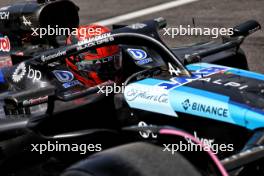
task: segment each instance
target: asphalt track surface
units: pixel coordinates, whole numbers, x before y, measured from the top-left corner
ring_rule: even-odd
[[[176,27],[180,25],[192,25],[192,19],[194,18],[197,27],[207,27],[211,28],[216,27],[232,27],[235,25],[250,19],[254,19],[260,22],[260,24],[264,27],[264,0],[198,0],[197,1],[186,4],[146,15],[121,22],[123,24],[128,24],[158,17],[164,17],[168,23],[168,27]],[[111,18],[143,9],[162,4],[167,2],[171,2],[173,0],[149,0],[145,1],[141,0],[96,0],[98,1],[90,0],[73,0],[80,8],[80,16],[81,24],[88,24]],[[242,46],[248,58],[248,62],[251,70],[264,73],[264,29],[263,30],[256,33],[247,38]],[[170,46],[177,46],[188,45],[192,43],[210,40],[213,38],[206,36],[178,36],[174,38],[167,36],[163,36],[164,41]],[[18,1],[12,0],[0,0],[0,6],[6,5]],[[179,0],[183,2],[188,0]]]

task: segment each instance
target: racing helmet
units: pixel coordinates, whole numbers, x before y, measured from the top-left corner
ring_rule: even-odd
[[[70,57],[66,59],[66,63],[76,78],[86,86],[94,86],[108,80],[114,80],[116,72],[121,68],[121,64],[120,51],[119,46],[115,45],[111,45],[93,49],[86,52],[76,55]],[[106,27],[94,24],[92,25],[80,26],[77,31],[74,35],[70,35],[67,39],[66,44],[75,44],[83,40],[103,34],[111,31]]]

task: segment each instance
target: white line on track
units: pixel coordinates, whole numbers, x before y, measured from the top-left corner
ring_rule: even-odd
[[[198,1],[199,0],[175,0],[173,1],[161,4],[147,8],[143,9],[133,12],[125,14],[111,18],[95,22],[93,23],[95,24],[99,24],[105,26],[114,24],[140,17],[146,15],[147,15],[161,11],[162,11],[176,7],[190,3]]]

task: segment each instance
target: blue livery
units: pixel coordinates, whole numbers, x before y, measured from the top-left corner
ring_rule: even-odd
[[[252,90],[258,90],[260,84],[264,84],[264,75],[234,68],[204,63],[190,64],[186,67],[192,72],[192,77],[183,77],[161,78],[157,79],[149,78],[129,84],[125,89],[125,98],[130,107],[137,109],[164,114],[180,118],[185,118],[183,117],[179,117],[178,113],[183,113],[193,115],[198,118],[202,117],[233,124],[244,127],[251,130],[264,127],[264,105],[257,105],[254,96],[251,100],[249,96]],[[264,96],[260,95],[259,98],[264,100]]]

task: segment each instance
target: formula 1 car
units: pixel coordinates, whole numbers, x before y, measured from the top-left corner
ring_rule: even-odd
[[[227,72],[233,70],[225,66],[208,65],[200,63],[201,57],[207,57],[212,54],[221,55],[228,53],[235,56],[244,37],[260,28],[259,24],[253,20],[235,28],[235,34],[218,46],[209,47],[205,44],[198,47],[200,51],[182,59],[185,63],[200,62],[195,65],[189,65],[188,68],[199,71],[192,73],[186,68],[169,48],[164,45],[158,36],[157,29],[165,27],[166,23],[163,17],[141,23],[117,28],[110,33],[88,39],[83,42],[43,52],[16,65],[1,70],[1,93],[2,105],[0,126],[2,155],[1,168],[8,170],[17,164],[25,164],[22,156],[15,158],[13,154],[24,149],[14,141],[23,134],[28,135],[28,128],[42,138],[29,141],[36,143],[44,140],[83,141],[90,143],[105,141],[107,147],[112,147],[135,140],[129,135],[124,135],[121,139],[117,137],[125,131],[137,130],[144,136],[151,131],[155,137],[155,127],[126,128],[121,130],[124,126],[137,124],[142,121],[154,125],[171,125],[191,132],[195,130],[200,135],[212,135],[214,140],[218,134],[214,134],[208,129],[208,133],[196,130],[195,120],[180,123],[185,118],[171,118],[167,116],[163,118],[160,114],[178,116],[181,111],[177,109],[171,109],[167,91],[165,86],[147,86],[156,88],[145,93],[137,89],[144,89],[137,84],[154,79],[165,81],[171,77],[180,79],[183,81],[174,80],[175,87],[180,88],[212,75],[221,76],[225,75],[230,76],[240,73],[239,78],[243,82],[239,83],[232,81],[211,83],[220,86],[222,82],[226,88],[234,87],[244,91],[251,86],[242,84],[249,80],[242,79],[242,74],[255,75],[255,79],[262,77],[257,74],[240,70],[236,70],[229,74]],[[110,80],[94,87],[85,87],[73,77],[67,67],[63,65],[65,58],[98,47],[111,44],[122,44],[123,70],[123,77],[127,78],[124,96],[116,95],[107,97],[103,94],[98,93],[99,88],[103,86],[116,86],[114,82]],[[230,107],[206,107],[201,103],[196,103],[197,109],[206,109],[204,114],[198,114],[200,120],[208,123],[204,117],[211,118],[212,123],[221,120],[220,116],[230,119]],[[258,156],[248,158],[241,163],[241,158],[234,161],[229,159],[226,163],[228,170],[236,171],[250,162],[259,159],[262,150],[255,150],[249,154]],[[250,124],[249,126],[244,125],[241,130],[245,134],[244,141],[235,141],[236,145],[240,142],[244,146],[246,140],[252,135],[252,129],[259,127]],[[187,105],[192,103],[194,95],[187,95],[189,100],[185,102],[186,114],[193,114],[187,110],[194,105]],[[241,115],[239,123],[233,123],[234,128],[238,128],[243,125],[245,117]],[[158,118],[154,116],[148,120],[150,112],[155,112]],[[220,173],[225,173],[222,167],[216,162],[215,166],[219,166]],[[162,96],[149,95],[152,91]],[[140,99],[140,106],[136,106],[138,98]],[[98,112],[95,118],[91,112]],[[246,122],[254,122],[260,117]],[[253,170],[259,166],[254,163]],[[104,140],[112,136],[111,141]],[[70,164],[75,160],[70,157]],[[206,102],[209,97],[203,96]],[[217,102],[225,99],[217,100],[209,99]],[[210,82],[200,82],[203,85]],[[136,79],[136,83],[129,84]],[[186,125],[192,121],[193,125]],[[234,146],[237,151],[240,147]],[[143,110],[138,114],[138,109]],[[192,49],[197,49],[195,45]],[[76,116],[77,112],[81,116]],[[227,120],[222,122],[232,122]],[[26,157],[30,157],[27,152]],[[192,161],[198,165],[197,161]]]

